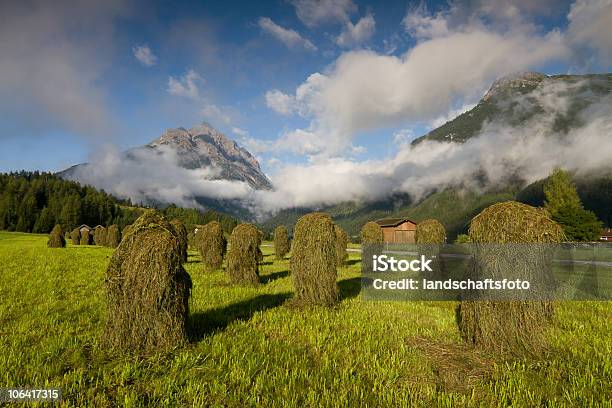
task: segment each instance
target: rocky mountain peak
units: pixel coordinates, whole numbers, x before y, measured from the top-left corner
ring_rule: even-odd
[[[530,90],[539,85],[541,81],[548,77],[547,75],[536,72],[521,72],[502,77],[493,82],[490,88],[484,96],[483,99],[485,101],[502,93],[516,91],[525,91]]]
[[[146,146],[155,149],[161,146],[169,146],[176,151],[179,163],[183,168],[194,169],[209,166],[219,168],[222,179],[238,180],[246,182],[256,189],[271,189],[271,183],[262,171],[258,162],[253,155],[210,125],[205,122],[188,130],[182,127],[167,130],[157,139]]]

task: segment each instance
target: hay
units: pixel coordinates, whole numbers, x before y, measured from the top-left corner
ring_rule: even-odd
[[[188,237],[187,230],[183,223],[178,219],[174,219],[169,222],[174,227],[180,242],[180,247],[181,259],[183,263],[186,263],[188,258]]]
[[[106,246],[110,247],[111,248],[117,248],[121,240],[121,234],[117,225],[113,224],[107,229],[107,233]]]
[[[432,260],[431,267],[433,271],[430,275],[429,278],[433,280],[445,278],[444,263],[440,255],[440,245],[445,243],[446,239],[446,232],[444,227],[438,220],[432,219],[427,219],[417,224],[415,235],[415,239],[418,252],[427,258]]]
[[[342,266],[346,261],[348,257],[347,249],[348,241],[348,236],[346,232],[338,225],[334,225],[334,230],[336,238],[336,259],[338,267]]]
[[[290,247],[289,237],[287,228],[283,225],[279,225],[274,231],[274,247],[275,251],[276,259],[281,260],[289,253]]]
[[[339,294],[337,281],[336,235],[334,229],[334,225],[330,216],[324,213],[315,212],[302,216],[298,221],[295,227],[291,264],[291,269],[295,290],[294,305],[317,305],[330,306],[338,302]]]
[[[52,230],[49,236],[49,239],[47,245],[50,248],[64,248],[66,245],[66,241],[60,225],[58,223]]]
[[[560,243],[564,237],[561,227],[550,219],[546,211],[516,202],[506,202],[489,206],[472,220],[469,229],[469,236],[476,250],[474,259],[475,275],[478,279],[487,278],[499,279],[520,277],[532,281],[532,286],[547,274],[546,270],[550,265],[550,254],[545,245],[534,246],[535,249],[513,245],[491,245],[489,244]],[[553,304],[547,301],[523,300],[491,301],[492,300],[476,300],[462,301],[457,311],[457,318],[460,331],[465,341],[486,350],[519,355],[526,354],[537,354],[545,348],[544,329],[553,316]]]
[[[106,239],[107,231],[105,227],[99,226],[95,228],[93,236],[94,244],[100,246],[106,246]]]
[[[363,226],[361,230],[361,240],[362,244],[384,244],[384,235],[381,227],[375,222],[370,221]]]
[[[438,220],[432,219],[428,219],[421,222],[417,225],[415,236],[415,240],[417,244],[441,244],[445,243],[446,239],[446,232],[444,227]]]
[[[71,240],[73,245],[79,245],[80,243],[80,232],[79,228],[75,228],[75,229],[71,231],[70,236]]]
[[[227,266],[226,271],[232,283],[244,285],[259,285],[258,259],[260,251],[259,247],[261,238],[260,234],[256,227],[251,224],[243,223],[235,227],[230,237],[229,244],[229,250],[227,256]]]
[[[80,232],[80,245],[92,245],[92,234],[90,234],[89,230],[85,230]]]
[[[375,222],[370,221],[363,226],[361,230],[362,260],[362,272],[373,272],[373,256],[382,254],[384,242],[384,235],[381,227]]]
[[[107,269],[105,283],[107,295],[107,305],[108,315],[103,340],[108,347],[141,352],[149,352],[163,350],[184,344],[187,340],[186,326],[189,310],[189,300],[192,284],[190,277],[182,266],[180,255],[180,242],[172,225],[158,211],[150,210],[139,217],[126,233],[114,254]]]
[[[204,267],[204,271],[213,271],[221,268],[227,244],[221,224],[215,220],[198,229],[195,240],[195,243],[201,257],[202,263]]]

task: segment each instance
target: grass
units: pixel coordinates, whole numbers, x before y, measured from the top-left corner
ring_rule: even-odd
[[[568,407],[611,406],[612,392],[609,380],[612,376],[612,304],[608,302],[561,302],[554,325],[548,334],[551,350],[540,359],[516,360],[481,353],[463,345],[456,327],[453,302],[366,302],[359,296],[359,253],[350,252],[349,265],[338,271],[342,303],[334,308],[291,309],[283,304],[293,291],[288,269],[289,260],[275,261],[272,247],[264,246],[265,259],[260,270],[264,284],[257,288],[230,286],[223,272],[202,273],[198,255],[192,250],[186,267],[195,284],[191,304],[191,342],[187,347],[144,358],[101,349],[99,343],[105,317],[103,278],[113,248],[69,246],[65,249],[46,248],[47,236],[0,232],[0,387],[61,387],[64,397],[62,406],[228,406],[232,407],[379,406],[465,406]]]

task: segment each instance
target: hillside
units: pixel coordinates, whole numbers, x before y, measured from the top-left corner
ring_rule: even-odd
[[[501,78],[494,82],[489,90],[475,107],[461,114],[452,120],[422,136],[414,140],[412,144],[417,144],[425,140],[463,142],[478,135],[484,124],[495,121],[502,122],[514,127],[520,126],[537,115],[545,112],[547,108],[543,103],[542,94],[547,91],[555,95],[559,103],[569,103],[565,113],[557,113],[550,132],[565,133],[570,129],[583,125],[579,119],[580,113],[584,111],[597,100],[612,93],[612,74],[572,75],[562,75],[548,76],[538,73],[528,72],[522,74]]]

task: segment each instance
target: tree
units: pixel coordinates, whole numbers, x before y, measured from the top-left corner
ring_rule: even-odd
[[[544,186],[545,201],[544,204],[552,216],[556,216],[560,209],[564,207],[583,207],[575,186],[567,172],[559,168],[555,168],[546,182]]]
[[[561,225],[568,240],[573,241],[594,241],[598,239],[602,228],[602,224],[597,218],[595,214],[591,211],[584,209],[576,188],[568,173],[562,169],[556,168],[548,179],[544,186],[545,201],[544,205],[549,212],[553,220],[557,221]]]
[[[571,241],[595,241],[599,239],[602,228],[602,224],[593,212],[577,207],[566,206],[561,208],[553,219],[559,223],[562,227],[568,240]]]

